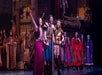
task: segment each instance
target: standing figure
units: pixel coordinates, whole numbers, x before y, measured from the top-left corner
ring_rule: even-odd
[[[2,62],[2,66],[6,67],[6,32],[4,28],[3,33],[3,45],[1,53],[3,54],[1,54]]]
[[[30,44],[29,35],[27,31],[25,34],[25,37],[23,41],[23,45],[24,49],[23,47],[24,51],[24,62],[25,68],[25,70],[27,65],[27,69],[30,63],[30,52],[29,54],[30,50]]]
[[[71,66],[72,60],[71,61],[72,56],[71,53],[71,49],[70,38],[68,37],[66,37],[65,44],[65,64],[64,62],[65,66]]]
[[[33,75],[44,75],[44,56],[43,43],[42,44],[43,40],[42,42],[43,38],[43,31],[42,27],[43,23],[42,18],[39,18],[39,24],[37,25],[33,17],[32,13],[30,13],[30,16],[32,20],[34,28],[35,28],[35,41],[34,54],[34,62],[33,71]]]
[[[86,52],[86,58],[85,65],[90,65],[88,66],[93,65],[93,45],[92,41],[89,34],[88,36],[87,34],[87,39],[85,44]]]
[[[60,47],[62,43],[64,40],[64,38],[62,36],[63,30],[61,28],[61,21],[59,20],[57,20],[56,28],[54,36],[55,36],[54,47],[54,54],[55,64],[58,69],[58,73],[59,72],[60,64],[59,58],[60,54]]]
[[[80,38],[78,36],[78,32],[75,32],[75,37],[73,37],[71,42],[73,55],[73,66],[80,66],[81,64],[81,49],[82,47]]]
[[[55,27],[53,23],[53,17],[54,16],[50,15],[48,26],[47,32],[46,35],[48,37],[46,37],[49,44],[48,45],[45,51],[44,50],[44,54],[45,64],[48,71],[49,69],[50,74],[53,72],[51,71],[52,65],[52,49],[53,51],[52,44],[53,43],[52,36],[53,32],[54,34]],[[48,75],[48,74],[47,73],[47,75]]]
[[[57,20],[57,23],[55,33],[55,39],[54,50],[54,54],[55,58],[58,58],[60,54],[60,46],[62,42],[62,36],[63,30],[61,28],[61,21],[59,20]],[[64,40],[64,39],[63,38],[63,40]]]
[[[46,51],[45,52],[46,56],[45,59],[47,62],[47,64],[51,64],[52,58],[52,35],[55,29],[55,27],[53,23],[53,16],[51,15],[49,20],[47,33],[47,37],[49,44]]]
[[[7,39],[6,48],[6,53],[7,65],[7,69],[16,69],[16,53],[17,43],[15,41],[15,37],[14,39],[12,31],[10,31],[10,35]]]

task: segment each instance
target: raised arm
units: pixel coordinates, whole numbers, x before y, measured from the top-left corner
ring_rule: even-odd
[[[31,12],[30,11],[30,16],[32,20],[33,24],[33,25],[36,31],[38,28],[38,27],[35,21]]]

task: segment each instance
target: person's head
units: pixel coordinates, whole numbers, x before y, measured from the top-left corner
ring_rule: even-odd
[[[78,35],[78,32],[75,32],[75,36],[77,39]]]
[[[59,20],[57,20],[57,28],[60,28],[61,26],[61,21]]]
[[[16,26],[14,25],[12,25],[12,32],[15,36],[16,32]]]
[[[88,41],[90,39],[90,35],[88,33],[87,37]]]
[[[0,34],[2,34],[2,30],[0,30]]]
[[[11,20],[12,25],[15,25],[15,20]]]
[[[82,35],[81,33],[81,39],[85,38],[84,37],[83,33]]]
[[[5,33],[5,29],[3,29],[3,33]]]
[[[67,33],[65,31],[64,34],[65,38],[67,35]]]
[[[13,34],[12,29],[10,32],[10,36],[14,35]]]
[[[49,22],[52,23],[53,23],[53,16],[51,14],[49,17]]]
[[[70,43],[70,37],[68,37],[70,36],[66,37],[66,42],[69,43]]]
[[[42,18],[39,18],[39,25],[40,27],[43,23]]]

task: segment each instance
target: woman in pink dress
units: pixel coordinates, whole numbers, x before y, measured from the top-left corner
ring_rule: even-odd
[[[35,28],[35,40],[36,38],[35,43],[35,44],[34,48],[35,46],[34,51],[34,62],[33,71],[33,75],[44,75],[44,58],[43,45],[42,41],[43,39],[43,35],[42,24],[43,26],[42,18],[39,18],[39,24],[37,25],[33,17],[32,13],[30,13],[30,16],[32,20],[34,28]],[[39,25],[39,26],[38,27],[38,25]]]
[[[70,42],[70,38],[68,37],[66,37],[65,46],[65,61],[64,65],[67,66],[71,66],[71,61],[72,63],[71,56],[71,49]]]

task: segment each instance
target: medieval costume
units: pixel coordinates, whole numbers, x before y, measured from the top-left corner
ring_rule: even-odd
[[[50,42],[51,40],[47,37],[49,30],[49,25],[46,21],[45,24],[43,26],[43,31],[44,37],[43,41],[44,51],[44,75],[48,75],[51,74],[51,68],[52,54],[52,44]]]
[[[85,45],[86,50],[85,48],[86,52],[86,58],[85,65],[93,65],[93,44],[91,38],[90,40],[90,35],[87,35],[87,39]]]
[[[49,26],[46,27],[48,28],[44,29],[44,38],[45,36],[44,40],[46,41],[45,45],[47,45],[47,47],[45,46],[46,47],[44,51],[44,56],[45,64],[48,65],[49,63],[50,61],[51,63],[52,57],[52,46],[50,42],[51,42],[51,36],[48,37],[49,30],[50,30]],[[47,23],[48,26],[50,24]],[[50,39],[49,40],[49,38],[50,38]]]
[[[6,49],[6,53],[7,65],[7,69],[16,69],[16,52],[17,42],[16,44],[15,39],[12,35],[12,31],[10,31],[10,35],[8,39],[7,38]]]
[[[44,52],[43,47],[43,42],[42,44],[43,36],[43,30],[41,26],[42,26],[42,18],[39,18],[39,25],[38,27],[33,17],[32,13],[30,13],[31,18],[34,24],[33,25],[35,29],[35,37],[36,41],[35,39],[34,53],[34,62],[33,71],[33,75],[43,75],[44,73],[44,55],[43,50]]]
[[[54,50],[54,54],[55,58],[58,58],[60,54],[60,46],[62,42],[62,36],[63,30],[60,28],[62,27],[57,25],[55,32],[54,36],[55,34],[55,39]],[[61,22],[59,20],[56,22]]]
[[[60,53],[61,45],[64,40],[64,37],[62,37],[63,30],[61,28],[61,21],[59,20],[57,20],[56,31],[55,29],[54,37],[55,35],[54,40],[54,53],[53,51],[54,55],[55,64],[58,70],[58,73],[60,73],[61,61],[61,60],[60,56],[61,58]]]
[[[64,65],[67,66],[71,66],[72,61],[71,58],[72,60],[71,49],[70,38],[68,37],[66,37],[65,44],[65,61]]]
[[[53,61],[52,60],[52,36],[53,32],[55,29],[54,25],[50,23],[49,24],[47,32],[47,37],[49,44],[45,52],[46,52],[46,55],[45,60],[49,62]]]
[[[53,48],[52,44],[53,44],[52,34],[54,33],[55,27],[53,23],[53,17],[54,16],[50,15],[49,22],[46,27],[47,27],[46,35],[47,37],[46,36],[48,44],[48,45],[46,49],[44,50],[44,54],[45,66],[45,70],[46,70],[44,74],[46,75],[51,74],[52,75],[52,70],[51,72],[52,66],[52,52]]]
[[[23,42],[24,46],[23,44],[24,48],[24,62],[25,68],[27,65],[27,68],[30,62],[30,42],[28,32],[26,32],[25,37]]]
[[[3,33],[3,45],[1,53],[3,54],[1,54],[2,62],[2,66],[6,67],[6,33],[4,28]]]
[[[73,37],[71,43],[73,55],[73,61],[72,59],[73,63],[73,66],[80,66],[81,64],[81,49],[82,47],[80,38],[78,37],[78,33],[76,31],[75,35],[74,39]]]

